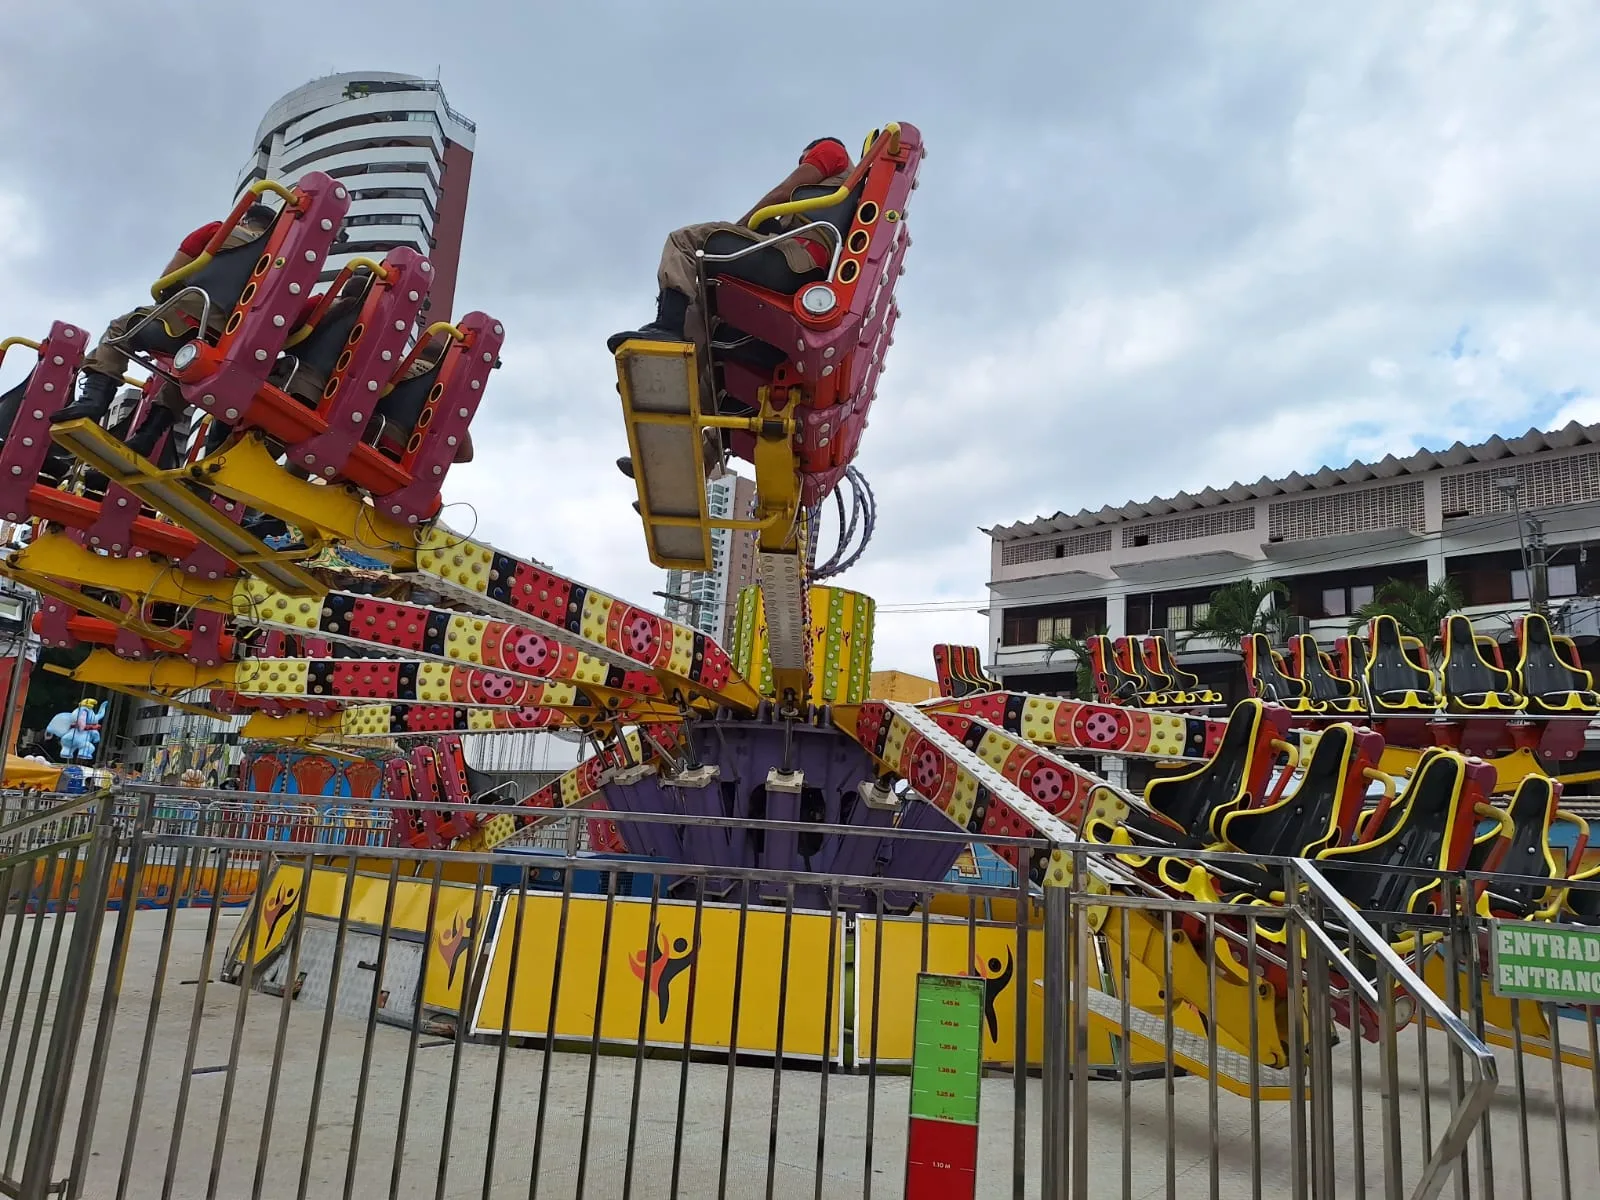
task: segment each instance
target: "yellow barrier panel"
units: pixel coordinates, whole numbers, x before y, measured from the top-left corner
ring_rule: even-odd
[[[1036,927],[1029,932],[1027,980],[1019,976],[1016,925],[978,921],[969,940],[968,920],[930,919],[926,971],[937,974],[976,974],[985,979],[983,1062],[1006,1066],[1014,1063],[1018,994],[1024,989],[1028,997],[1027,1057],[1030,1066],[1042,1066],[1043,1028],[1043,933]],[[913,1054],[915,981],[922,968],[922,920],[914,917],[884,919],[878,990],[884,999],[877,1032],[878,1060],[883,1063],[909,1062]],[[876,917],[858,917],[856,938],[854,1035],[858,1061],[871,1055],[875,966],[878,939]],[[1131,1008],[1163,1013],[1159,980],[1136,960],[1130,960]],[[1099,1023],[1090,1023],[1089,1060],[1097,1068],[1114,1069],[1121,1061],[1115,1038]],[[1175,1027],[1205,1037],[1204,1020],[1191,1006],[1179,1003],[1173,1013]],[[1163,1054],[1136,1046],[1130,1067],[1161,1063]],[[1089,986],[1114,992],[1102,982],[1098,962],[1092,957],[1087,965]],[[1114,944],[1111,948],[1113,966],[1119,962]]]
[[[590,1039],[598,1022],[601,1041],[632,1045],[639,1039],[641,1004],[645,1007],[644,1039],[649,1046],[682,1047],[691,985],[694,989],[692,1048],[725,1051],[733,1042],[732,1012],[740,917],[737,907],[704,905],[698,944],[694,941],[695,907],[690,903],[661,901],[653,927],[648,899],[616,898],[606,947],[606,900],[597,898],[570,898],[554,1033],[559,1038]],[[739,1053],[777,1053],[779,997],[784,997],[783,1056],[838,1061],[842,1052],[843,922],[821,913],[795,912],[789,934],[789,967],[785,988],[783,911],[751,910],[747,913],[736,1047]],[[519,899],[505,896],[472,1029],[475,1034],[500,1034],[509,1023],[512,1036],[546,1035],[562,905],[561,896],[529,894],[523,919],[514,995],[507,997]],[[833,1014],[829,1018],[829,938],[834,938]],[[603,969],[605,973],[603,1007],[597,1017],[594,1007]]]
[[[397,882],[390,928],[394,936],[416,941],[426,935],[429,957],[423,1003],[431,1009],[456,1010],[461,1007],[463,988],[470,971],[476,885],[441,882],[432,927],[427,922],[432,884],[429,880],[402,879]],[[253,961],[259,962],[284,943],[296,912],[301,911],[304,868],[294,864],[278,865],[265,891],[262,915],[253,925],[251,952]],[[382,928],[389,885],[387,876],[358,873],[353,877],[348,918],[350,925],[376,932]],[[314,868],[309,893],[303,900],[305,914],[336,922],[341,915],[347,872],[340,868]],[[480,923],[488,918],[494,892],[486,886],[477,904]]]

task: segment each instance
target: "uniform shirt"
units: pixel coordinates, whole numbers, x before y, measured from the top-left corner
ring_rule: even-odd
[[[825,180],[847,173],[851,168],[851,161],[848,154],[840,144],[830,141],[823,141],[809,148],[801,158],[801,164],[814,166]],[[831,248],[807,238],[798,239],[818,266],[826,268],[831,258]]]
[[[179,245],[179,252],[192,259],[198,257],[203,251],[211,239],[221,227],[222,221],[212,221],[189,234]]]

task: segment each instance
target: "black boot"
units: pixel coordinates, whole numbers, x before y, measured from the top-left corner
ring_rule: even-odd
[[[231,426],[213,417],[209,423],[203,445],[203,456],[208,456],[220,449],[234,429]]]
[[[617,459],[616,464],[619,471],[625,476],[630,479],[634,479],[636,476],[633,462],[631,457],[625,456]]]
[[[163,405],[156,405],[149,411],[140,425],[126,441],[127,448],[143,457],[149,458],[161,436],[172,428],[175,422],[176,415],[173,410]]]
[[[673,289],[664,289],[658,297],[657,315],[653,321],[637,330],[617,333],[607,340],[608,349],[614,354],[624,342],[634,339],[661,341],[686,341],[684,328],[689,299],[687,295]]]
[[[91,370],[84,370],[81,377],[79,392],[74,402],[53,414],[50,421],[56,423],[86,418],[97,421],[103,418],[109,410],[115,397],[120,380]]]

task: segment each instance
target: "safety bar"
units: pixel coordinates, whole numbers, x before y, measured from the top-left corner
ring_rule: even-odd
[[[706,262],[733,262],[757,251],[767,249],[781,242],[798,238],[812,231],[825,231],[832,237],[833,245],[826,281],[832,282],[842,250],[843,238],[838,229],[829,222],[819,221],[810,223],[751,244],[728,254],[709,254],[702,250],[696,251],[696,258]]]
[[[151,287],[151,297],[159,301],[166,289],[190,277],[210,262],[225,240],[252,205],[264,194],[271,192],[284,198],[287,211],[299,204],[294,194],[282,185],[270,180],[261,180],[250,185],[201,252],[197,257],[157,280]]]
[[[1367,840],[1368,831],[1380,828],[1398,792],[1398,782],[1394,776],[1375,768],[1368,767],[1362,769],[1362,776],[1371,781],[1380,782],[1383,788],[1383,793],[1376,807],[1359,821],[1353,841]]]
[[[165,316],[175,310],[184,297],[199,296],[201,301],[201,311],[196,336],[203,334],[208,325],[211,308],[211,299],[204,289],[192,285],[183,288],[159,303],[131,327],[118,336],[103,338],[104,344],[115,347],[131,341],[140,331],[153,321],[160,321],[164,330],[171,336],[176,336],[165,320]],[[167,371],[155,365],[150,357],[129,351],[129,357],[142,366],[172,383],[177,384],[181,382]]]
[[[1445,1003],[1309,860],[1295,859],[1292,867],[1306,886],[1335,917],[1342,928],[1386,969],[1424,1011],[1425,1019],[1442,1030],[1463,1059],[1472,1076],[1444,1134],[1428,1158],[1412,1195],[1415,1200],[1430,1200],[1440,1193],[1453,1167],[1492,1100],[1499,1078],[1493,1052],[1473,1033],[1452,1007]],[[1305,914],[1304,927],[1311,929],[1316,922]]]
[[[380,394],[385,397],[392,391],[397,380],[403,381],[416,360],[438,334],[445,333],[454,341],[465,341],[465,334],[460,328],[448,322],[436,322],[428,327],[417,340],[412,349],[391,377],[390,381]]]
[[[1567,860],[1570,878],[1570,867],[1580,862],[1589,843],[1590,829],[1588,822],[1576,814],[1557,809],[1553,816],[1554,820],[1564,821],[1577,827],[1573,849],[1569,852]]]
[[[11,347],[19,345],[25,346],[37,352],[42,350],[42,343],[25,337],[16,336],[0,340],[0,363],[3,363],[6,353]]]
[[[860,181],[866,169],[879,155],[878,146],[883,145],[885,154],[892,155],[899,153],[901,131],[898,123],[889,123],[866,148],[861,159],[837,190],[826,195],[768,205],[752,214],[745,224],[754,231],[767,220],[816,210],[844,200]]]

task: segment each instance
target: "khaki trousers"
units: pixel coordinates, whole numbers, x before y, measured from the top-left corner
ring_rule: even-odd
[[[693,340],[704,341],[707,333],[700,305],[696,252],[703,249],[712,235],[721,232],[734,234],[753,244],[771,240],[771,236],[760,235],[744,226],[726,222],[707,222],[678,229],[669,234],[658,269],[658,284],[661,289],[673,289],[691,298],[685,322],[685,334]],[[776,247],[782,252],[791,270],[800,273],[816,270],[816,263],[803,242],[790,238]]]

